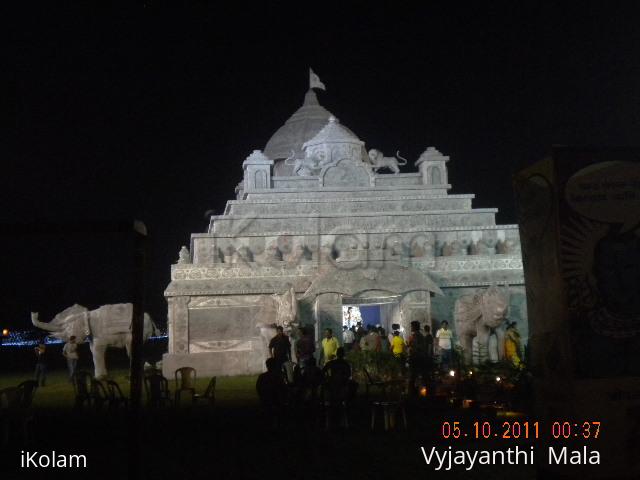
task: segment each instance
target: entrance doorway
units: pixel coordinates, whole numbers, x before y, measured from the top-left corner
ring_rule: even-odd
[[[387,332],[391,332],[391,325],[395,323],[401,324],[400,305],[400,297],[395,297],[375,298],[365,298],[343,297],[342,306],[342,324],[347,327],[356,326],[358,322],[362,322],[362,325],[366,328],[369,326],[376,327],[380,326]]]

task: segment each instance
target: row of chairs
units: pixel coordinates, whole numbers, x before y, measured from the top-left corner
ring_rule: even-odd
[[[176,370],[175,375],[175,392],[172,400],[167,378],[158,372],[151,372],[145,375],[144,382],[149,406],[154,407],[160,407],[173,404],[178,407],[181,403],[183,393],[188,393],[191,397],[191,403],[196,404],[202,401],[206,402],[212,406],[215,404],[215,393],[217,377],[212,377],[209,382],[205,391],[201,394],[196,391],[196,370],[191,367],[183,367]]]
[[[396,428],[398,415],[402,420],[402,424],[407,428],[406,403],[406,385],[404,380],[392,381],[384,381],[374,378],[365,367],[363,370],[365,378],[365,400],[371,408],[371,429],[375,430],[378,416],[382,417],[385,431]],[[349,406],[355,396],[354,383],[349,379],[333,379],[325,374],[317,387],[319,391],[317,396],[311,395],[319,401],[325,420],[325,428],[330,429],[330,417],[338,417],[343,428],[349,428]],[[294,382],[295,363],[283,364],[282,375],[288,390],[287,401],[288,406],[295,405],[295,399],[301,397],[298,393],[299,387]]]
[[[174,398],[171,399],[168,381],[159,371],[152,371],[145,374],[144,383],[148,405],[152,407],[160,407],[173,404],[179,405],[183,393],[189,393],[194,404],[202,400],[207,402],[212,406],[215,402],[215,396],[216,376],[211,379],[204,393],[196,393],[196,375],[195,370],[189,367],[184,367],[176,371],[176,387]],[[128,407],[128,401],[117,382],[110,380],[102,381],[95,379],[89,372],[77,371],[73,383],[75,391],[75,407],[79,409],[86,407],[101,410],[105,405],[110,411]]]
[[[31,407],[38,385],[36,381],[32,380],[28,380],[21,383],[16,387],[10,387],[0,390],[0,427],[2,430],[2,447],[6,447],[9,442],[12,430],[19,431],[25,444],[29,443],[33,436],[33,424],[34,418]]]
[[[118,383],[112,380],[101,381],[94,378],[89,372],[83,371],[77,371],[74,377],[73,382],[75,393],[75,407],[81,409],[86,406],[100,411],[105,405],[111,411],[119,409],[121,407],[128,408],[128,400],[124,395]]]

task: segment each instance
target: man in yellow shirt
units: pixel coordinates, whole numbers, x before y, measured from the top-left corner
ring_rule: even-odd
[[[396,357],[400,357],[403,355],[405,348],[405,343],[403,339],[399,334],[397,330],[393,332],[392,345],[391,343],[392,348],[392,352]]]
[[[338,347],[339,349],[339,344],[337,340],[332,333],[332,329],[328,328],[325,331],[325,337],[322,341],[324,363],[325,365],[330,361],[336,358]]]

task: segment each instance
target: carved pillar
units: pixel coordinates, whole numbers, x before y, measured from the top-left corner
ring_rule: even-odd
[[[274,162],[267,157],[259,150],[254,150],[252,154],[247,157],[243,163],[244,175],[244,192],[267,189],[271,188],[271,168]]]
[[[168,298],[168,334],[169,338],[168,347],[168,353],[173,354],[187,354],[189,350],[188,325],[188,304],[191,297],[185,296],[173,297]]]
[[[320,356],[321,342],[324,337],[324,332],[326,328],[331,328],[335,337],[341,342],[342,322],[342,302],[341,295],[331,293],[329,294],[323,294],[316,296],[316,306],[315,310],[316,322],[316,329],[317,335],[316,340],[318,343],[316,346],[318,354]]]
[[[423,291],[409,293],[403,297],[401,304],[402,314],[403,320],[405,324],[404,328],[410,331],[410,323],[415,320],[419,321],[422,325],[426,324],[431,326],[431,302],[430,293]]]
[[[449,160],[449,156],[445,156],[434,147],[428,147],[420,157],[416,163],[423,177],[423,184],[428,185],[446,185],[448,181],[447,169],[446,164]]]

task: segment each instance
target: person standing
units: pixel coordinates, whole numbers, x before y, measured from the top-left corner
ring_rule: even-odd
[[[390,332],[388,336],[388,340],[391,345],[393,345],[393,339],[396,331],[400,332],[399,331],[399,327],[400,328],[399,324],[393,324],[392,323]]]
[[[425,355],[426,353],[427,368],[431,368],[433,360],[434,347],[433,343],[434,341],[433,336],[431,333],[431,327],[428,325],[424,325],[424,338],[426,350]]]
[[[352,330],[349,329],[347,325],[343,325],[343,335],[342,333],[343,341],[343,345],[347,353],[351,351],[353,347],[353,345],[355,341],[355,335]]]
[[[352,310],[352,307],[348,307],[347,309],[346,318],[346,324],[348,328],[355,324],[354,318]]]
[[[410,373],[409,384],[410,390],[413,394],[417,394],[419,387],[416,382],[419,377],[425,378],[426,348],[424,337],[420,331],[420,323],[417,321],[411,321],[411,334],[407,343],[409,354],[409,375]]]
[[[521,368],[522,364],[520,355],[521,349],[521,336],[517,329],[515,321],[510,323],[508,322],[504,341],[505,351],[505,357],[515,368]]]
[[[284,333],[282,326],[276,326],[276,335],[271,340],[269,344],[269,350],[271,357],[275,362],[275,367],[279,372],[284,362],[290,361],[291,355],[291,344],[288,337]]]
[[[46,383],[47,365],[47,356],[46,347],[44,343],[40,343],[34,350],[36,355],[35,376],[35,380],[39,386],[44,387]]]
[[[397,358],[402,359],[405,349],[405,343],[398,330],[395,330],[392,335],[393,335],[392,339],[391,348],[393,355]]]
[[[267,372],[260,374],[257,379],[256,384],[256,390],[261,404],[273,428],[277,428],[282,424],[284,414],[283,409],[286,402],[287,394],[287,389],[281,372],[274,357],[266,359],[266,364]]]
[[[452,341],[453,335],[452,331],[448,329],[448,322],[444,320],[441,324],[441,328],[436,332],[436,337],[438,340],[438,348],[440,353],[441,367],[444,369],[448,369],[450,365],[451,361],[452,349]]]
[[[362,324],[362,322],[357,322],[355,336],[355,342],[359,344],[361,340],[366,334],[366,332]]]
[[[295,346],[297,358],[298,365],[304,365],[307,360],[313,357],[315,350],[314,340],[309,328],[307,327],[301,327],[300,330],[301,334],[300,339],[296,342]]]
[[[387,337],[387,336],[386,332],[384,328],[380,327],[378,330],[379,339],[380,345],[380,351],[384,353],[388,353],[390,350],[390,343]]]
[[[369,332],[367,335],[363,336],[360,342],[360,349],[363,351],[371,351],[380,352],[380,339],[378,334],[375,328],[370,325],[368,326]]]
[[[337,351],[339,347],[339,344],[337,340],[333,335],[331,327],[325,330],[325,337],[322,341],[323,357],[324,366],[330,361],[335,359],[337,355]]]
[[[71,336],[63,348],[62,354],[66,358],[69,374],[69,378],[72,383],[76,372],[78,358],[76,336]]]
[[[345,355],[345,351],[343,347],[339,347],[336,352],[336,358],[326,363],[322,370],[323,375],[325,379],[325,398],[331,401],[339,400],[344,401],[348,401],[354,398],[357,388],[357,383],[352,380],[352,369],[350,364],[344,359]]]

